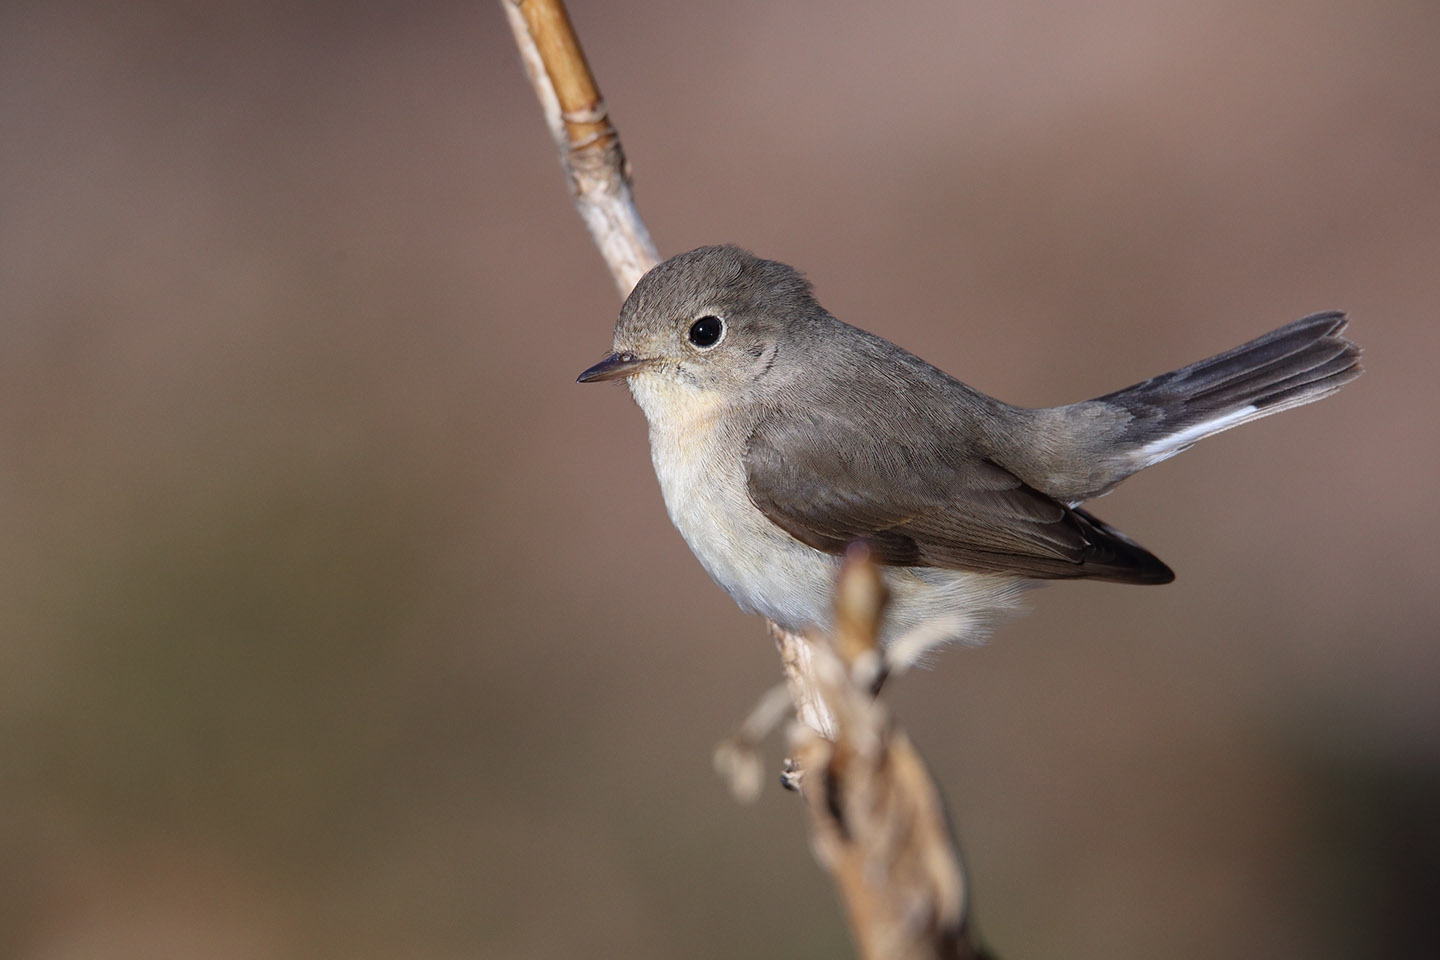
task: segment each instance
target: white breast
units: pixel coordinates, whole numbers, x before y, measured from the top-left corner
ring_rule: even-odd
[[[748,498],[742,457],[749,424],[742,411],[727,410],[719,395],[642,373],[629,379],[632,392],[649,421],[652,459],[671,520],[712,578],[746,611],[759,613],[789,629],[828,628],[831,588],[838,564],[836,559],[799,543],[765,517]]]

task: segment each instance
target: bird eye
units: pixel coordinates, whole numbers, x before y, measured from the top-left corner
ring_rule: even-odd
[[[701,349],[707,349],[714,346],[721,338],[724,328],[723,322],[718,316],[706,315],[695,320],[689,328],[687,336],[691,344]]]

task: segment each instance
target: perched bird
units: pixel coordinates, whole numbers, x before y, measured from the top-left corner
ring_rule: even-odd
[[[905,350],[827,314],[798,270],[728,245],[701,247],[651,269],[629,295],[616,322],[612,354],[579,375],[580,383],[624,378],[648,421],[652,458],[670,517],[706,570],[744,608],[795,632],[830,629],[839,557],[853,541],[867,544],[890,592],[880,639],[902,664],[943,641],[977,641],[997,615],[1014,607],[1025,588],[1043,579],[1086,578],[1141,584],[1168,583],[1174,575],[1164,563],[1128,537],[1079,507],[1134,474],[1219,431],[1328,396],[1361,373],[1358,347],[1340,335],[1347,321],[1341,312],[1320,313],[1295,321],[1227,352],[1092,400],[1039,410],[1012,406],[974,390]]]

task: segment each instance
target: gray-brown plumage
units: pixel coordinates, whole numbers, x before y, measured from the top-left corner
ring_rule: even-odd
[[[885,639],[923,633],[923,644],[971,635],[996,611],[1011,606],[1024,583],[1045,578],[1091,578],[1133,583],[1165,583],[1174,578],[1168,566],[1078,505],[1214,432],[1326,396],[1359,374],[1359,349],[1340,335],[1346,320],[1340,313],[1316,313],[1225,353],[1093,400],[1055,408],[1025,409],[991,399],[879,337],[840,322],[824,311],[797,270],[729,246],[701,248],[668,260],[646,275],[627,300],[615,327],[615,353],[580,376],[582,381],[625,377],[650,423],[652,454],[671,517],[704,565],[741,605],[793,630],[827,626],[836,558],[852,542],[865,541],[883,566],[893,596]]]

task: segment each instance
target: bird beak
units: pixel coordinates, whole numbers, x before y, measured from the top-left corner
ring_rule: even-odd
[[[631,376],[649,365],[652,361],[640,358],[629,352],[620,352],[609,356],[587,369],[579,375],[576,382],[583,383],[619,379]]]

